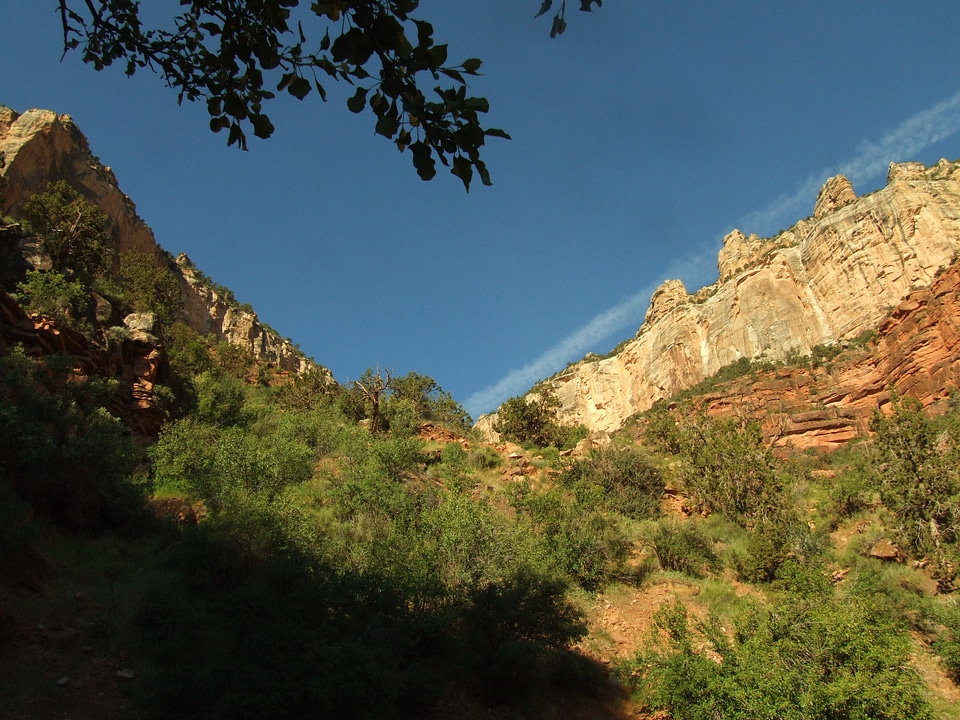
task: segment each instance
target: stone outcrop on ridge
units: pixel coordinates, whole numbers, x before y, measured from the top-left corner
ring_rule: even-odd
[[[44,191],[49,182],[65,180],[108,216],[107,230],[118,252],[135,250],[159,257],[162,252],[151,230],[139,216],[131,199],[120,190],[114,173],[91,153],[88,142],[69,115],[60,115],[48,110],[32,109],[21,114],[0,105],[0,173],[8,179],[9,185],[0,203],[2,213],[18,218],[31,195]],[[183,310],[182,319],[195,330],[203,334],[211,333],[216,341],[239,345],[279,370],[296,373],[315,368],[315,364],[302,356],[290,342],[262,324],[256,314],[225,298],[213,288],[191,264],[179,262]]]

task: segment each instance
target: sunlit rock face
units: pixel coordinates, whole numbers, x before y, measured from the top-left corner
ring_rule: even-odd
[[[153,233],[137,214],[134,203],[119,189],[114,173],[92,154],[86,139],[68,115],[60,115],[48,110],[31,109],[21,114],[3,106],[0,110],[0,149],[6,165],[3,171],[10,183],[2,208],[9,215],[17,216],[32,195],[44,191],[50,182],[65,180],[108,216],[108,231],[118,251],[135,250],[156,254],[157,248]]]
[[[765,444],[775,450],[834,449],[853,439],[867,435],[874,412],[892,413],[894,397],[912,397],[933,411],[943,407],[960,385],[960,263],[954,263],[928,287],[912,291],[877,328],[875,338],[867,348],[843,354],[828,363],[779,367],[723,384],[697,400],[701,408],[715,417],[754,418],[760,422]]]
[[[654,294],[647,315],[635,337],[614,356],[604,359],[590,358],[572,366],[551,381],[562,404],[561,420],[585,425],[591,430],[616,431],[630,415],[648,409],[654,402],[688,388],[742,357],[780,360],[792,351],[807,354],[815,346],[849,339],[878,326],[911,291],[929,287],[939,270],[950,264],[960,249],[960,164],[943,161],[929,168],[915,162],[890,166],[886,188],[857,199],[849,180],[841,176],[829,179],[818,196],[813,216],[768,240],[734,230],[725,239],[718,258],[719,281],[690,295],[679,281],[667,281]]]
[[[0,172],[8,178],[9,186],[0,203],[5,214],[18,217],[30,197],[45,190],[50,182],[65,180],[108,216],[107,228],[115,248],[120,252],[135,250],[159,257],[162,252],[151,230],[139,216],[131,199],[120,190],[114,173],[92,154],[88,142],[69,116],[46,110],[33,109],[20,114],[6,107],[0,107]],[[188,261],[177,263],[181,280],[183,307],[182,320],[202,334],[212,333],[216,340],[244,347],[260,359],[282,370],[296,373],[316,367],[314,363],[300,356],[291,343],[260,323],[257,315],[220,296]]]

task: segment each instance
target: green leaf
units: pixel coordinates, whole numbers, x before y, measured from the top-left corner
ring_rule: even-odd
[[[535,19],[538,18],[548,12],[552,6],[552,0],[543,0],[540,9],[536,15],[535,14]]]
[[[368,92],[368,88],[358,87],[356,93],[351,98],[347,100],[347,106],[350,111],[354,113],[361,113],[366,104],[366,96]]]
[[[436,166],[430,148],[420,140],[410,145],[413,157],[413,163],[419,176],[425,181],[431,180],[436,174]]]
[[[301,100],[308,95],[311,89],[310,82],[305,78],[296,75],[290,82],[287,89],[290,94]]]
[[[452,174],[460,178],[464,185],[467,192],[469,192],[469,188],[473,173],[473,168],[471,162],[466,158],[462,156],[458,156],[453,159],[453,164],[451,170]]]
[[[466,60],[462,64],[462,68],[464,72],[471,75],[475,75],[483,62],[477,58],[471,58]]]
[[[566,26],[566,22],[563,18],[558,15],[554,18],[550,34],[550,37],[553,38],[557,37],[558,35],[562,35],[565,30]]]

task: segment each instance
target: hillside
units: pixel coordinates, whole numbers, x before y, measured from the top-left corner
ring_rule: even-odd
[[[469,427],[464,409],[428,375],[369,372],[346,386],[319,367],[288,365],[269,329],[188,261],[163,253],[65,115],[3,113],[8,217],[0,225],[0,717],[12,720],[200,720],[341,718],[748,720],[947,720],[960,715],[960,304],[960,264],[955,263],[957,166],[894,166],[887,189],[857,200],[842,179],[827,184],[813,217],[770,242],[731,234],[721,255],[721,281],[693,296],[669,283],[657,294],[639,335],[616,357],[582,363],[539,394],[532,436],[494,444]],[[571,428],[563,387],[602,388],[576,379],[589,367],[612,370],[667,340],[710,343],[648,410],[617,405],[614,433]],[[843,298],[827,288],[842,281],[871,295]],[[730,359],[709,375],[707,359]]]
[[[768,240],[736,230],[727,235],[718,257],[718,282],[690,294],[678,280],[667,281],[653,294],[649,311],[635,336],[608,358],[587,357],[549,380],[561,403],[560,418],[565,423],[585,425],[589,430],[610,432],[620,428],[628,417],[698,383],[743,358],[779,361],[791,354],[809,355],[816,346],[841,344],[878,327],[911,291],[927,288],[960,251],[960,164],[942,161],[929,169],[917,163],[890,164],[887,186],[867,196],[857,197],[849,181],[840,175],[826,182],[817,197],[813,215]],[[491,416],[477,423],[489,434],[494,420]]]

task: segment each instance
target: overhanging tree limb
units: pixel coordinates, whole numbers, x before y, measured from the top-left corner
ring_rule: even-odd
[[[347,101],[348,109],[358,113],[369,107],[375,117],[375,132],[393,141],[401,152],[410,149],[414,166],[423,180],[434,178],[436,159],[451,169],[468,190],[475,170],[485,185],[491,180],[480,153],[487,137],[510,138],[503,130],[484,126],[480,116],[490,110],[487,99],[468,95],[467,77],[479,75],[480,60],[472,58],[452,66],[447,64],[447,45],[435,44],[431,24],[413,17],[419,0],[339,0],[312,3],[293,24],[291,12],[306,4],[305,0],[184,0],[182,13],[171,19],[171,27],[143,27],[138,0],[58,0],[66,52],[79,48],[82,59],[99,70],[122,60],[129,76],[146,67],[158,73],[178,94],[178,100],[206,101],[212,131],[228,130],[228,144],[245,149],[250,128],[257,137],[268,138],[275,129],[263,105],[282,91],[302,100],[315,89],[322,100],[327,96],[321,77],[358,86],[357,92]]]

